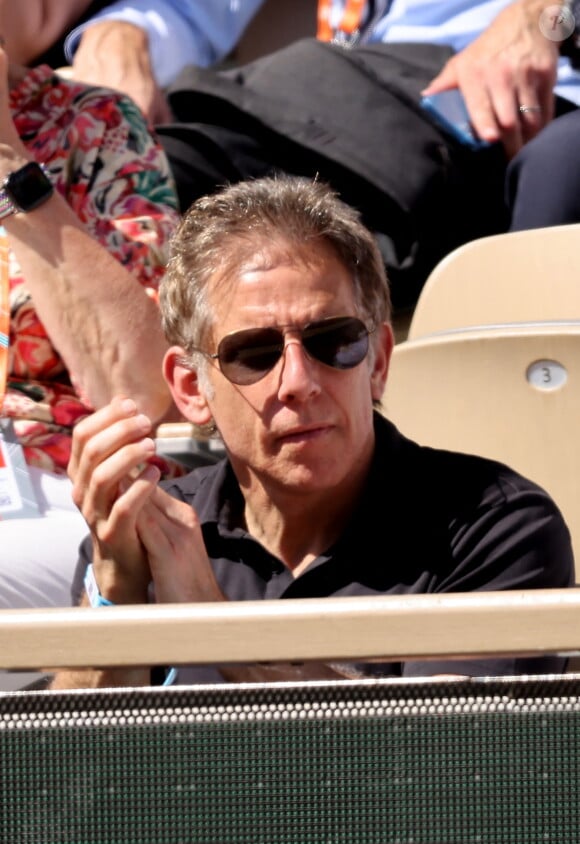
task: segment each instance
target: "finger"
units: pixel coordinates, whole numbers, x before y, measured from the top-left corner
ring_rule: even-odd
[[[129,418],[137,414],[137,406],[132,400],[119,396],[113,398],[109,404],[93,413],[82,420],[75,426],[72,439],[71,454],[68,466],[69,476],[74,476],[87,442],[98,432],[106,428],[114,422],[122,418]]]
[[[149,499],[140,524],[144,532],[143,538],[144,543],[152,552],[156,550],[156,545],[160,550],[162,556],[165,551],[180,553],[184,546],[184,537],[201,539],[201,528],[195,509],[188,504],[172,497],[158,486]],[[147,543],[150,538],[151,544]]]
[[[93,531],[93,559],[107,563],[109,582],[113,581],[117,590],[121,589],[128,599],[145,601],[151,576],[148,560],[136,530],[136,523],[140,510],[157,484],[159,473],[155,467],[148,465],[134,482],[124,482],[122,493],[114,504],[109,519],[98,523]]]
[[[522,131],[526,142],[534,137],[554,118],[555,103],[553,91],[553,86],[550,81],[540,77],[535,83],[522,85],[518,93],[520,117],[522,124]]]
[[[156,494],[149,499],[138,517],[137,528],[139,536],[148,554],[151,571],[154,582],[157,599],[163,602],[192,601],[214,601],[223,599],[223,594],[217,583],[207,552],[200,524],[196,513],[189,504]]]
[[[68,467],[68,474],[74,484],[85,485],[98,464],[126,444],[139,442],[150,435],[152,426],[150,419],[143,414],[136,414],[132,401],[124,412],[117,406],[109,405],[81,422],[74,430],[71,457]],[[148,456],[151,447],[146,446]]]
[[[521,130],[522,142],[526,143],[538,134],[539,131],[543,128],[544,122],[542,111],[542,107],[537,103],[530,103],[529,97],[522,98],[520,106],[518,107]]]
[[[524,142],[521,117],[517,95],[512,82],[508,77],[504,76],[493,83],[490,92],[490,99],[499,131],[499,139],[503,145],[507,159],[512,158],[522,146]]]
[[[119,493],[112,506],[107,520],[99,523],[98,534],[100,540],[107,543],[124,544],[128,539],[135,541],[135,526],[140,512],[154,492],[160,477],[160,472],[158,468],[152,465],[147,465],[134,480],[124,478],[119,484]]]
[[[465,62],[461,79],[461,87],[474,129],[478,136],[490,143],[501,142],[508,155],[513,155],[522,144],[521,127],[511,66],[504,64],[491,68],[481,63],[474,64]]]
[[[86,459],[81,460],[78,472],[73,483],[73,499],[90,525],[98,519],[107,519],[114,502],[119,494],[121,482],[141,470],[141,466],[155,453],[155,441],[148,436],[121,446],[117,444],[116,449],[110,453],[107,445],[101,446],[101,440],[108,441],[111,436],[111,430],[124,423],[118,423],[105,432],[97,435],[88,443],[85,451]],[[99,454],[99,460],[93,457]]]
[[[517,97],[517,105],[523,140],[524,143],[532,139],[544,127],[551,117],[549,105],[546,113],[545,107],[542,101],[542,93],[536,84],[532,81],[525,80],[518,86]]]
[[[463,93],[470,120],[476,135],[481,139],[493,144],[502,138],[502,128],[495,111],[493,99],[487,87],[481,84],[465,84],[461,89]]]
[[[151,423],[147,416],[136,414],[135,403],[118,398],[79,424],[73,434],[73,454],[67,471],[73,483],[73,500],[91,527],[96,519],[106,518],[117,494],[117,486],[124,476],[128,475],[154,454],[156,444],[149,436]]]

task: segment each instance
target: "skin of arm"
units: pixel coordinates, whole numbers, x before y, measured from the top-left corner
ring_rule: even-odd
[[[72,68],[74,78],[91,84],[103,85],[123,92],[132,98],[152,124],[167,122],[171,119],[171,112],[166,99],[156,81],[150,59],[148,36],[144,29],[128,22],[109,20],[95,22],[83,32],[79,45],[75,53]]]
[[[3,22],[3,35],[11,48],[11,57],[14,62],[24,65],[31,65],[36,58],[50,48],[61,36],[63,32],[67,32],[86,11],[91,4],[91,0],[28,0],[24,3],[17,0],[4,0],[6,11]]]
[[[253,16],[264,0],[214,0],[210,3],[199,0],[136,0],[122,3],[118,0],[96,14],[85,24],[72,61],[72,72],[76,79],[109,86],[125,92],[134,100],[153,123],[166,122],[171,116],[163,91],[178,75],[186,65],[210,66],[224,58],[236,44]]]
[[[161,362],[166,346],[161,330],[157,305],[140,283],[138,272],[162,273],[161,264],[155,271],[147,256],[155,250],[145,243],[125,244],[116,231],[122,231],[123,222],[117,219],[97,220],[95,225],[105,233],[109,227],[121,251],[116,256],[87,229],[65,199],[57,191],[40,207],[26,214],[15,214],[3,220],[10,246],[19,264],[39,317],[55,348],[61,356],[80,395],[92,407],[102,407],[118,392],[132,394],[148,414],[157,421],[165,417],[173,405],[161,372]],[[35,158],[20,140],[8,106],[7,55],[0,49],[0,180]],[[171,230],[178,215],[168,208],[155,210],[166,218],[162,224]],[[121,180],[116,186],[114,174],[108,192],[121,191]],[[128,270],[129,260],[131,249],[134,272]]]
[[[491,142],[501,141],[508,158],[512,158],[522,146],[539,132],[553,118],[554,106],[553,90],[556,78],[558,55],[558,43],[544,37],[539,25],[541,14],[552,4],[546,0],[515,0],[502,11],[488,28],[472,43],[448,61],[442,71],[422,93],[427,95],[456,87],[461,89],[475,129],[480,137]],[[540,107],[542,111],[519,112],[519,105]]]

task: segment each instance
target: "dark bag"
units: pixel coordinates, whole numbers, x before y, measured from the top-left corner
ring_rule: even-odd
[[[168,92],[176,123],[157,128],[176,173],[183,205],[224,183],[277,171],[322,178],[332,184],[342,197],[361,211],[365,223],[376,233],[389,273],[395,306],[412,305],[431,267],[453,247],[473,237],[503,230],[507,224],[502,200],[504,167],[503,153],[497,148],[475,152],[462,148],[452,137],[446,137],[419,105],[421,91],[452,54],[451,48],[421,44],[378,44],[349,49],[308,38],[240,68],[219,72],[191,67],[186,70]]]

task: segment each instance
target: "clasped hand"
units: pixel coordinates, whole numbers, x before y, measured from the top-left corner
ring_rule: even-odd
[[[68,474],[73,483],[73,498],[88,524],[93,539],[93,564],[101,592],[114,603],[146,603],[149,584],[153,582],[157,603],[224,600],[214,577],[196,512],[189,504],[175,499],[158,486],[160,470],[147,462],[156,451],[149,417],[139,413],[133,400],[117,397],[107,405],[79,423],[74,431]]]

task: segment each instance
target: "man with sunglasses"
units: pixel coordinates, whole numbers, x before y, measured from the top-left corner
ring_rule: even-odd
[[[544,491],[504,466],[482,458],[424,448],[406,439],[376,408],[383,394],[393,342],[388,286],[379,249],[356,213],[321,183],[283,178],[239,183],[194,203],[173,239],[173,255],[160,292],[164,329],[171,346],[164,361],[164,373],[181,414],[203,431],[219,431],[228,456],[221,462],[159,486],[159,471],[147,462],[154,454],[151,423],[129,398],[120,398],[77,425],[70,468],[76,501],[91,528],[93,548],[84,543],[79,570],[79,592],[85,605],[211,601],[561,587],[572,585],[573,563],[568,531],[556,506]],[[247,666],[221,671],[218,679],[250,680],[339,676],[373,673],[408,676],[439,673],[506,674],[562,670],[565,662],[558,657],[346,666]],[[152,680],[148,669],[59,673],[53,687],[147,684]],[[179,668],[177,683],[210,678],[192,668]]]

